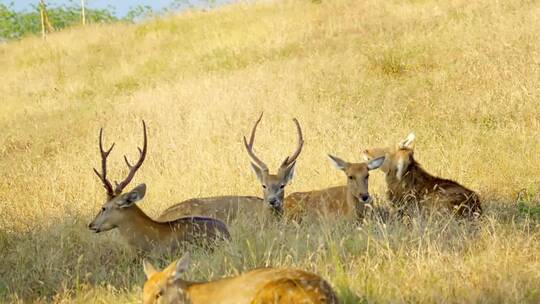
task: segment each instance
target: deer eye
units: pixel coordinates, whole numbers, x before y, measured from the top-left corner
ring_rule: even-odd
[[[262,186],[264,190],[265,189],[267,188],[266,185],[263,184]]]
[[[101,212],[105,212],[106,210],[105,206],[104,208],[103,206],[101,209]]]
[[[353,180],[355,178],[352,176],[348,176],[349,181],[350,180]]]
[[[283,189],[285,186],[285,184],[281,184],[280,187],[280,189]]]
[[[155,299],[159,299],[163,294],[163,290],[160,290],[157,294],[156,292]]]

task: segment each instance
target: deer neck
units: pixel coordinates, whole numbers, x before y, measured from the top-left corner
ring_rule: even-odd
[[[118,228],[123,237],[132,245],[144,250],[156,246],[159,240],[162,228],[161,225],[153,220],[148,216],[136,205],[127,208],[124,212],[124,216],[125,220],[118,226]]]

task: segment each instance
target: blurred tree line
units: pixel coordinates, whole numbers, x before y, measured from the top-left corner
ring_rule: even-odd
[[[0,4],[0,41],[20,38],[26,35],[37,34],[41,32],[41,23],[39,5],[37,0],[36,4],[26,11],[15,11],[13,2],[7,5]],[[105,23],[122,21],[127,22],[135,22],[145,18],[170,12],[188,7],[193,7],[189,0],[172,0],[169,6],[160,11],[153,11],[151,7],[147,6],[133,6],[124,17],[118,17],[113,7],[102,9],[94,9],[86,7],[85,12],[86,23]],[[72,1],[65,5],[56,7],[47,6],[48,19],[56,31],[67,27],[81,23],[81,7],[79,1]],[[215,4],[214,0],[202,1],[211,6]]]

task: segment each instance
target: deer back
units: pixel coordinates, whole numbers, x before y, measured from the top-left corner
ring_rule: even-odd
[[[169,221],[183,216],[196,215],[210,217],[218,219],[224,222],[229,223],[237,218],[238,214],[243,213],[250,216],[257,215],[261,213],[269,213],[268,208],[263,204],[263,200],[260,198],[252,196],[217,196],[219,197],[198,198],[190,199],[176,204],[166,209],[157,219],[159,221]]]

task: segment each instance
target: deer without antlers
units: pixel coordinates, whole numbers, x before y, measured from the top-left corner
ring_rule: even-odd
[[[369,171],[373,170],[381,166],[384,161],[384,156],[372,160],[367,162],[355,163],[350,163],[332,155],[328,155],[333,165],[338,169],[343,171],[347,177],[347,184],[343,186],[339,186],[313,191],[291,193],[286,199],[286,208],[289,217],[298,220],[307,214],[313,214],[317,216],[324,216],[335,215],[350,219],[358,218],[359,219],[363,218],[366,210],[366,206],[371,202],[371,197],[369,193]]]
[[[143,288],[143,304],[159,303],[166,304],[204,304],[208,303],[219,304],[231,303],[240,304],[301,303],[320,304],[338,304],[338,299],[330,284],[318,275],[298,269],[286,268],[263,268],[255,269],[233,277],[223,278],[208,282],[191,282],[183,279],[183,273],[189,268],[190,256],[188,252],[180,259],[172,263],[160,272],[145,259],[143,265],[147,279]]]
[[[103,129],[100,130],[99,139],[99,145],[102,169],[101,173],[94,168],[94,172],[102,182],[107,194],[107,200],[95,218],[89,225],[89,229],[97,233],[117,228],[130,245],[142,250],[149,251],[155,247],[166,248],[173,248],[182,243],[210,244],[221,238],[230,238],[226,225],[218,220],[206,217],[198,217],[194,216],[178,218],[167,222],[156,222],[146,215],[135,203],[143,198],[146,192],[146,185],[142,184],[127,193],[122,193],[125,187],[129,184],[144,161],[147,153],[147,134],[146,125],[143,120],[143,148],[138,148],[140,156],[137,162],[133,166],[124,154],[124,160],[129,170],[128,176],[119,183],[115,182],[114,189],[107,176],[107,159],[114,147],[114,142],[107,151],[103,147]]]
[[[371,148],[363,151],[364,158],[368,160],[378,157],[387,155],[384,164],[379,168],[386,174],[387,189],[387,194],[390,201],[401,210],[405,210],[413,206],[422,209],[427,207],[433,211],[448,210],[462,216],[475,217],[481,215],[482,211],[480,199],[478,194],[454,181],[437,177],[430,174],[421,167],[414,158],[414,145],[415,137],[413,133],[410,133],[407,138],[394,146],[379,148]]]

